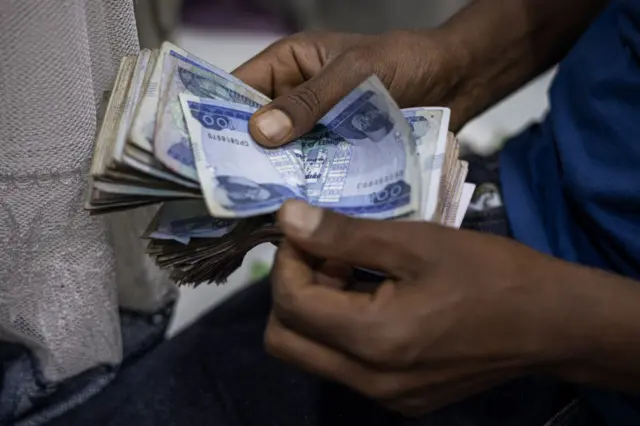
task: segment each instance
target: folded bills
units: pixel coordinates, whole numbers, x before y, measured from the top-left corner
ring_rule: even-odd
[[[450,110],[434,107],[400,109],[375,75],[367,79],[333,107],[310,133],[280,148],[266,149],[257,144],[248,133],[248,121],[256,110],[271,100],[231,75],[169,43],[157,51],[143,50],[138,56],[124,57],[102,116],[95,144],[85,207],[93,215],[158,203],[164,203],[142,237],[149,240],[148,252],[162,268],[169,268],[176,283],[196,285],[205,282],[223,282],[241,264],[246,253],[258,244],[278,241],[281,237],[272,215],[288,199],[295,198],[351,216],[387,220],[422,220],[459,228],[475,186],[465,183],[468,165],[458,159],[458,143],[448,130]]]

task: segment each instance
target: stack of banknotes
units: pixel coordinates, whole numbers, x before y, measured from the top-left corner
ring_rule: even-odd
[[[475,187],[465,182],[468,164],[458,159],[458,142],[448,130],[450,111],[446,108],[420,108],[400,109],[377,77],[371,76],[333,107],[307,135],[280,148],[268,149],[257,145],[248,132],[248,120],[257,109],[271,100],[231,75],[167,42],[158,50],[144,50],[137,56],[123,57],[112,91],[107,95],[95,144],[85,208],[94,215],[161,203],[159,210],[142,237],[149,239],[148,252],[162,268],[170,268],[173,279],[180,284],[223,282],[242,262],[247,252],[263,242],[277,243],[281,236],[274,221],[274,214],[286,199],[295,198],[351,216],[374,219],[428,221],[459,228]]]

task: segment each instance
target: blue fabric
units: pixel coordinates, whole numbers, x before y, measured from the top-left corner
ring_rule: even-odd
[[[634,278],[640,278],[640,0],[619,0],[612,3],[594,23],[560,65],[558,73],[550,91],[550,111],[544,123],[532,127],[508,143],[501,155],[501,178],[506,209],[514,238],[538,250],[566,260],[616,272]],[[640,411],[633,409],[635,399],[590,391],[591,398],[612,425],[640,424]]]

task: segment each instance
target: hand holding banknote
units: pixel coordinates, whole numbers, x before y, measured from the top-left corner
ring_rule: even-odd
[[[363,81],[373,74],[378,77],[401,108],[427,105],[452,106],[455,94],[456,78],[462,74],[458,68],[461,62],[456,55],[457,49],[449,48],[449,43],[436,32],[431,33],[402,31],[372,36],[334,33],[324,34],[313,33],[296,35],[282,39],[238,68],[233,75],[275,100],[257,112],[251,123],[251,132],[256,141],[266,146],[278,146],[304,135],[335,105]],[[461,124],[462,110],[458,108],[454,117],[459,121],[453,123],[456,127]]]
[[[544,275],[557,273],[560,263],[513,241],[484,233],[457,231],[423,222],[374,221],[352,218],[310,206],[299,201],[290,201],[278,212],[278,222],[286,237],[279,248],[271,278],[273,302],[265,337],[266,346],[270,353],[290,363],[356,390],[390,409],[409,415],[423,414],[532,371],[552,371],[558,360],[564,361],[571,340],[561,334],[548,333],[566,322],[566,305],[559,303],[558,288],[554,279]],[[352,264],[386,272],[389,277],[372,294],[348,291],[353,279]]]
[[[138,56],[124,57],[103,114],[95,146],[85,206],[93,215],[165,202],[142,236],[150,240],[147,253],[179,283],[223,282],[241,263],[246,253],[261,242],[277,242],[281,237],[272,216],[287,199],[296,199],[351,216],[374,219],[429,221],[452,227],[459,227],[474,186],[465,182],[468,164],[458,159],[458,144],[450,130],[450,108],[439,106],[400,109],[396,99],[406,106],[438,102],[446,105],[447,80],[456,73],[446,67],[446,56],[431,46],[433,39],[404,32],[388,36],[297,36],[275,45],[235,72],[251,85],[166,41],[159,50],[142,50]],[[265,111],[282,115],[282,109],[293,118],[296,138],[286,138],[268,147],[252,136],[256,118],[269,118]],[[409,50],[430,49],[434,64],[419,69],[393,51],[394,41]],[[431,81],[443,81],[433,89],[422,89]]]

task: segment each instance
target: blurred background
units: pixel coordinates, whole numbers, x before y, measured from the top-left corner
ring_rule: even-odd
[[[365,33],[376,33],[396,29],[415,29],[436,27],[466,4],[469,0],[135,0],[141,47],[156,48],[166,39],[225,70],[230,71],[281,37],[300,31],[315,29]],[[465,149],[482,154],[488,154],[498,149],[507,137],[543,115],[547,108],[546,92],[553,73],[553,69],[467,125],[458,136]],[[222,286],[202,285],[197,288],[183,288],[170,334],[176,333],[213,306],[244,286],[267,274],[273,260],[274,248],[268,244],[256,248],[248,255],[242,267],[230,277],[229,282]]]

